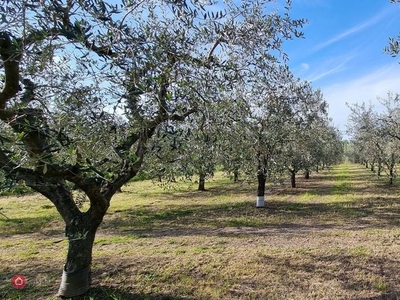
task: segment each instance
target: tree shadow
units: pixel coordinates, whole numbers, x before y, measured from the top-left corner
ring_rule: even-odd
[[[24,270],[16,271],[13,266],[2,266],[0,269],[0,299],[59,299],[56,294],[61,278],[60,271],[53,267],[32,264],[24,267]],[[192,299],[187,297],[183,298],[170,294],[144,293],[138,293],[133,290],[129,290],[124,284],[115,284],[105,285],[100,283],[98,279],[101,273],[106,271],[109,266],[105,265],[103,268],[94,270],[94,281],[88,293],[84,296],[64,299],[94,300],[134,300],[169,300]],[[11,283],[13,276],[21,273],[27,279],[27,285],[21,289],[15,289]],[[129,278],[129,270],[126,270],[132,265],[126,264],[122,264],[118,266],[118,272],[125,274]],[[132,283],[128,282],[128,286]]]
[[[333,254],[318,254],[303,253],[296,259],[288,259],[288,257],[279,257],[272,255],[264,255],[261,263],[268,265],[273,265],[281,276],[283,281],[288,280],[298,291],[306,291],[310,289],[310,282],[317,279],[321,284],[333,285],[331,288],[337,287],[342,290],[354,295],[347,299],[364,300],[371,299],[400,299],[399,285],[396,276],[400,265],[400,261],[386,257],[372,257],[362,254],[347,254],[343,253]],[[302,274],[304,280],[297,280],[293,282],[289,277],[293,275]],[[366,292],[369,294],[376,294],[376,296],[366,297],[360,297],[354,296]],[[336,299],[333,295],[331,299]]]
[[[368,297],[362,297],[356,298],[353,300],[399,300],[400,298],[400,292],[398,291],[394,291],[392,292],[386,293],[378,296]]]
[[[290,286],[290,293],[295,293],[297,300],[301,294],[305,300],[308,293],[321,295],[323,288],[328,288],[331,292],[336,287],[339,294],[328,299],[353,299],[357,300],[388,299],[400,299],[399,284],[396,273],[400,266],[400,260],[384,256],[370,256],[361,252],[348,253],[344,250],[338,253],[327,252],[309,252],[297,252],[279,256],[268,251],[258,253],[257,262],[261,269],[266,270],[266,274],[272,272],[277,286]],[[136,293],[131,291],[126,287],[101,286],[97,285],[89,294],[97,299],[196,299],[189,291],[178,296],[172,293],[168,294]],[[159,285],[176,283],[173,278],[171,282],[165,283],[157,280],[158,276],[157,271],[162,266],[169,266],[168,257],[158,256],[158,265],[151,267],[145,257],[128,264],[120,263],[114,267],[118,270],[118,275],[129,278],[133,266],[137,273],[147,272],[154,275],[156,279],[152,281],[155,289]],[[245,288],[249,286],[256,287],[267,282],[259,282],[260,278],[245,276],[233,276],[230,284]],[[197,277],[196,268],[189,270],[183,268],[187,277]],[[263,289],[256,289],[253,295],[242,295],[247,299],[262,299],[256,296]],[[227,291],[226,299],[236,299],[232,291]],[[372,297],[362,297],[356,295],[376,295]],[[292,298],[290,294],[286,295],[281,294],[283,300],[285,296]],[[104,268],[97,272],[104,272]],[[143,267],[138,270],[138,265]]]
[[[59,233],[60,232],[59,228],[55,229],[53,228],[49,228],[49,224],[55,221],[58,222],[62,222],[61,217],[55,216],[42,216],[38,217],[32,217],[10,218],[6,218],[2,219],[2,226],[1,224],[2,229],[0,232],[0,237],[4,237],[12,235],[32,234],[44,231],[48,234],[51,234],[51,232],[55,232]]]
[[[233,203],[219,203],[203,205],[197,203],[193,199],[185,205],[164,207],[161,211],[155,210],[151,207],[144,207],[115,212],[110,214],[101,229],[115,230],[115,228],[122,228],[122,232],[127,232],[154,235],[160,235],[199,234],[199,232],[215,234],[217,229],[230,227],[277,228],[286,228],[304,230],[306,224],[313,224],[312,228],[368,228],[392,228],[400,225],[400,199],[394,197],[381,197],[372,195],[361,200],[346,201],[326,203],[309,201],[305,202],[286,200],[267,199],[264,208],[256,208],[254,203],[247,200]],[[314,194],[317,199],[321,194]]]
[[[175,300],[192,299],[187,297],[183,298],[178,297],[174,295],[150,294],[136,293],[132,291],[128,291],[122,288],[109,287],[105,286],[98,286],[91,288],[88,294],[84,299],[91,300],[91,299],[102,300],[118,299],[119,300]]]

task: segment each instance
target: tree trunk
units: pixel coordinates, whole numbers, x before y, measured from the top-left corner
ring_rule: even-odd
[[[310,179],[310,171],[307,169],[305,172],[305,179]]]
[[[174,174],[173,173],[170,177],[170,181],[173,183],[176,183],[176,179]]]
[[[291,173],[291,187],[294,188],[296,187],[296,172],[292,171],[290,171]]]
[[[96,232],[109,206],[109,199],[100,198],[101,194],[99,194],[99,199],[91,197],[91,206],[87,212],[83,213],[79,210],[73,198],[72,192],[62,179],[51,179],[45,178],[35,173],[29,172],[21,173],[20,178],[25,180],[26,184],[49,199],[55,206],[66,224],[65,233],[68,238],[69,244],[66,262],[63,268],[62,278],[58,294],[61,297],[71,298],[86,294],[90,286],[90,269],[92,258],[92,249]],[[95,193],[93,185],[91,192]]]
[[[257,198],[256,207],[264,207],[265,205],[265,193],[266,181],[266,177],[265,173],[261,170],[259,170],[257,176],[258,181]]]
[[[59,296],[68,298],[73,297],[77,297],[86,294],[90,287],[91,281],[91,272],[92,252],[95,236],[97,229],[101,223],[104,215],[100,213],[98,216],[94,217],[90,210],[88,212],[81,214],[68,225],[66,227],[66,235],[69,241],[67,257],[63,270],[62,279],[58,293]]]
[[[199,183],[198,190],[201,191],[205,191],[205,176],[204,174],[200,174],[199,177]]]
[[[394,167],[392,166],[390,166],[390,181],[389,182],[391,186],[393,184],[394,174]]]
[[[391,161],[389,169],[390,173],[390,183],[392,186],[394,178],[395,177],[394,170],[396,163],[395,156],[393,152],[391,155]]]
[[[379,178],[381,176],[382,168],[382,164],[380,161],[378,164],[378,169],[377,174]]]
[[[238,182],[239,178],[239,171],[235,170],[234,173],[234,182]]]

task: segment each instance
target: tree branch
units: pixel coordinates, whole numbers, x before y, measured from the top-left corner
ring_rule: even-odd
[[[74,201],[69,189],[61,178],[48,178],[36,171],[28,168],[24,168],[11,161],[4,151],[0,150],[0,167],[7,175],[7,176],[12,178],[16,181],[23,180],[27,186],[47,197],[56,207],[62,217],[67,224],[73,219],[76,213],[80,213]]]
[[[6,32],[0,32],[0,55],[4,65],[5,73],[5,83],[3,89],[0,93],[0,117],[2,115],[7,102],[18,93],[19,89],[19,64],[22,56],[22,52],[20,52],[15,44],[13,44],[10,34]]]

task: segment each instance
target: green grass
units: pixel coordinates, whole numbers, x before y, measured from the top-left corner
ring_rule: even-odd
[[[116,195],[98,232],[93,251],[93,286],[87,299],[318,299],[400,299],[400,281],[397,274],[400,267],[400,202],[397,190],[378,180],[363,166],[344,164],[335,167],[331,170],[313,174],[310,180],[297,177],[297,188],[291,189],[289,183],[279,186],[268,186],[265,208],[255,208],[256,184],[233,183],[219,174],[207,185],[207,192],[196,191],[194,183],[180,183],[166,190],[150,181],[135,181],[123,188],[123,193]],[[5,216],[0,215],[0,299],[55,299],[67,248],[63,232],[64,224],[49,201],[37,195],[0,198],[0,206]],[[18,273],[25,274],[29,284],[22,290],[14,290],[10,283],[11,277]]]
[[[46,199],[38,195],[17,196],[9,196],[0,198],[0,207],[2,208],[0,218],[0,237],[6,235],[29,233],[34,233],[47,228],[49,223],[61,221],[61,218],[52,204]]]

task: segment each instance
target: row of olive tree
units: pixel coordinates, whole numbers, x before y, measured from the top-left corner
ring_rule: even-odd
[[[268,73],[264,72],[253,73],[246,85],[236,86],[234,90],[223,95],[221,102],[187,118],[189,122],[169,124],[159,130],[152,140],[152,149],[145,163],[145,169],[152,177],[164,182],[175,181],[177,177],[190,178],[197,177],[199,181],[199,190],[205,190],[205,179],[213,175],[218,165],[238,180],[239,174],[249,179],[258,179],[257,206],[263,206],[266,182],[290,174],[292,187],[296,186],[295,178],[297,173],[302,170],[309,176],[311,170],[317,170],[319,166],[331,165],[341,159],[341,136],[331,124],[327,116],[327,105],[320,90],[313,90],[310,84],[295,78],[288,68],[280,64],[269,65]],[[161,164],[168,160],[169,164]]]
[[[366,103],[351,105],[351,114],[349,118],[349,122],[348,131],[351,137],[351,142],[348,156],[352,161],[364,164],[379,176],[387,176],[391,185],[397,174],[396,170],[400,161],[400,94],[388,93],[387,97],[379,99],[384,108],[383,112],[377,112],[371,105],[366,107]]]
[[[164,134],[160,129],[190,119],[182,129],[182,133],[190,131],[195,123],[207,132],[193,136],[206,142],[206,135],[214,130],[208,118],[210,108],[226,102],[227,95],[236,90],[241,90],[252,75],[262,70],[268,74],[268,67],[284,56],[281,50],[282,40],[302,35],[297,29],[304,24],[304,20],[292,20],[289,15],[291,1],[287,0],[285,9],[279,13],[270,0],[225,1],[221,3],[212,1],[182,0],[154,0],[144,1],[122,0],[119,5],[112,1],[98,0],[6,0],[0,7],[0,63],[0,122],[0,166],[6,177],[14,181],[24,181],[26,185],[48,198],[55,206],[65,223],[65,231],[69,244],[59,295],[69,297],[85,294],[89,288],[93,244],[96,232],[116,192],[140,171],[149,149],[149,141],[155,136]],[[75,202],[73,188],[86,194],[90,202],[90,208],[82,212]]]

